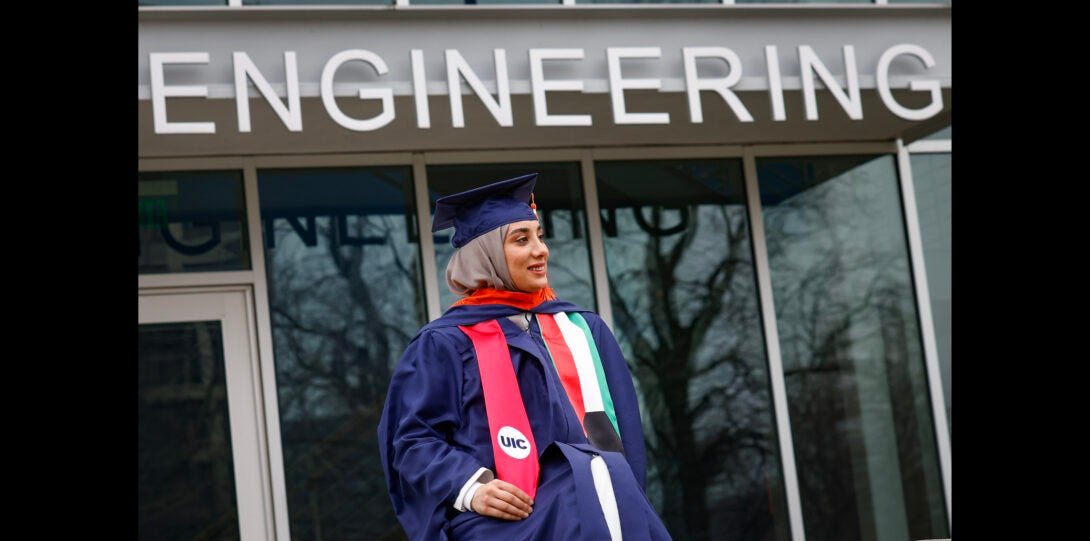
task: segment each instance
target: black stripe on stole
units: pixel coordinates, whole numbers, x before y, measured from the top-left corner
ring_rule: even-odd
[[[624,453],[623,445],[608,416],[604,411],[592,411],[586,413],[583,421],[584,427],[587,433],[588,442],[594,447],[604,451],[608,451]]]

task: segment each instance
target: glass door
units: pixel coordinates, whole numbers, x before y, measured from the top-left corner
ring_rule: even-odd
[[[263,413],[253,311],[253,296],[250,286],[220,288],[144,290],[139,294],[138,402],[138,537],[142,540],[266,540],[275,538],[267,448],[261,421]]]

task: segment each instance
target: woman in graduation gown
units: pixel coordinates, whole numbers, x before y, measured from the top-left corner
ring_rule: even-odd
[[[645,495],[645,452],[639,410],[630,372],[612,333],[597,314],[556,298],[547,280],[548,251],[531,199],[537,174],[530,174],[437,199],[432,232],[454,226],[454,252],[446,273],[448,287],[462,298],[439,318],[424,326],[410,342],[392,376],[378,431],[383,467],[394,510],[410,540],[667,540],[671,538]]]

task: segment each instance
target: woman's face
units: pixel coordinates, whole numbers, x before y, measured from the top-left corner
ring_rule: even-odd
[[[517,289],[524,292],[534,293],[548,286],[547,269],[546,265],[549,255],[549,251],[543,240],[543,231],[538,220],[527,220],[510,224],[504,240],[504,251],[509,271],[513,282]]]

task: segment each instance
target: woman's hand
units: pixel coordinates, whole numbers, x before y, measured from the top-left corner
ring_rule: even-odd
[[[472,499],[471,504],[473,511],[479,514],[507,520],[520,520],[526,518],[532,510],[532,501],[526,493],[513,484],[498,479],[494,479],[478,488]]]

